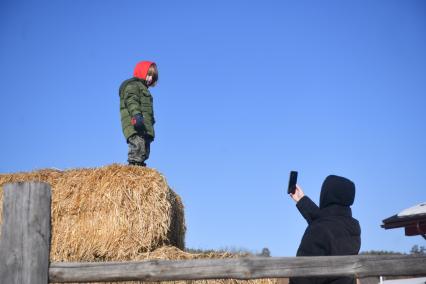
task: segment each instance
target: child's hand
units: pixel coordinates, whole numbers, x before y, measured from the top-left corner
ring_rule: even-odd
[[[131,122],[131,123],[134,127],[136,131],[141,132],[145,130],[144,121],[143,115],[139,113],[132,117]]]
[[[299,187],[296,183],[296,188],[294,194],[291,193],[289,194],[290,196],[296,203],[300,201],[300,199],[304,197],[304,193],[301,187]]]

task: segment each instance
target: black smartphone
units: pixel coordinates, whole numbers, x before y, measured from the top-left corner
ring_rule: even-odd
[[[290,193],[294,194],[296,187],[297,180],[298,174],[298,172],[296,171],[291,171],[290,174],[288,188],[287,193],[290,194]]]

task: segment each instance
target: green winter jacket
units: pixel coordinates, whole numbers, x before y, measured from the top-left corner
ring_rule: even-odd
[[[136,114],[140,113],[144,116],[145,133],[139,133],[150,137],[152,139],[154,139],[155,135],[153,126],[155,122],[153,108],[153,99],[146,85],[144,80],[134,77],[127,80],[122,83],[119,90],[120,102],[120,109],[121,121],[123,133],[126,139],[133,135],[138,133],[135,129],[131,123],[131,118]]]

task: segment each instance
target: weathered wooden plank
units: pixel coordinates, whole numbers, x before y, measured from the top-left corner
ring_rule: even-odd
[[[349,276],[362,277],[382,275],[387,276],[411,276],[426,275],[426,256],[330,256],[328,257],[317,257],[255,258],[189,260],[178,261],[156,260],[137,262],[82,263],[52,263],[49,270],[50,281],[59,283],[76,282],[129,281],[133,280],[154,281],[185,280],[214,279],[245,279],[320,276]]]
[[[47,183],[20,183],[8,184],[3,186],[3,221],[1,238],[0,243],[0,275],[1,283],[20,284],[44,284],[48,283],[49,258],[50,238],[50,218],[51,190]]]

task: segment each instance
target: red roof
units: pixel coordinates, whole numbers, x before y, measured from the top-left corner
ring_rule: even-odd
[[[404,210],[398,214],[392,216],[388,218],[383,220],[383,224],[380,226],[386,229],[400,228],[404,227],[406,236],[422,235],[426,240],[426,202],[417,205]]]

